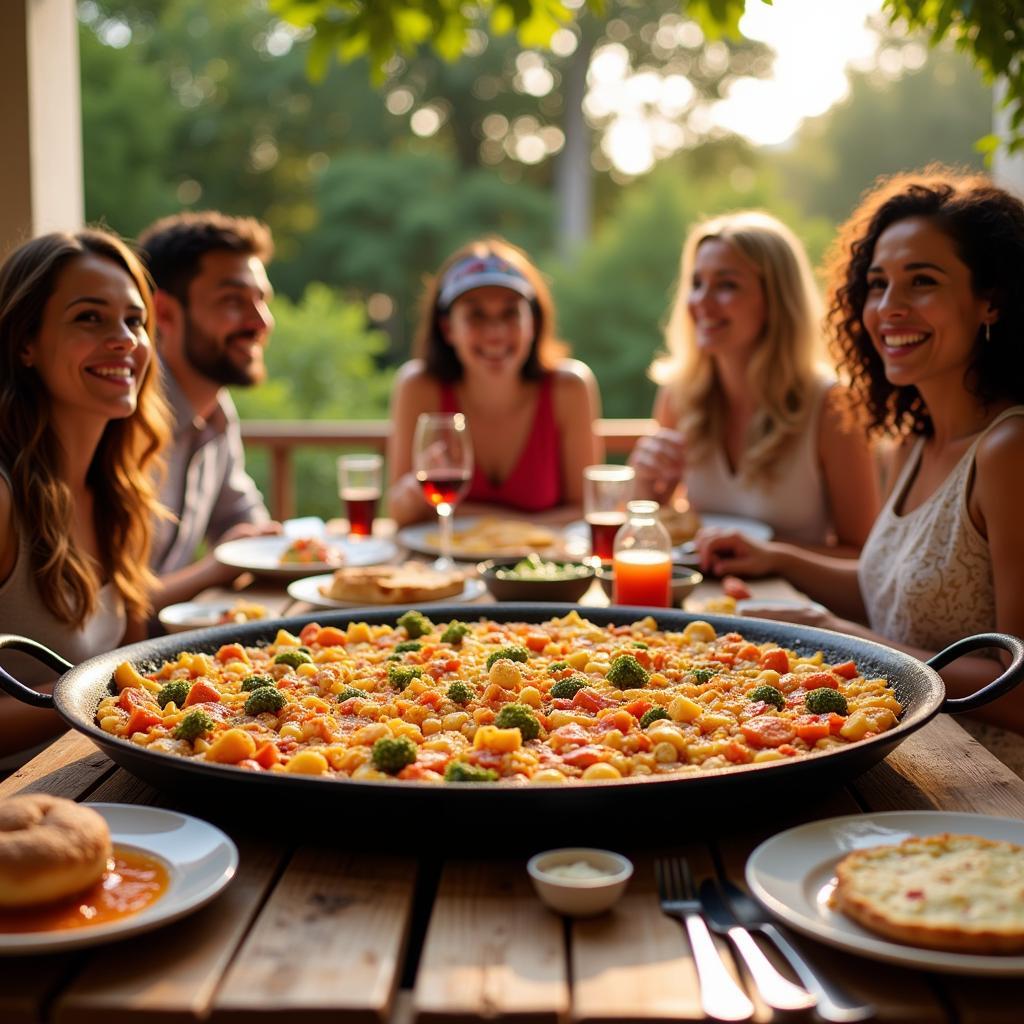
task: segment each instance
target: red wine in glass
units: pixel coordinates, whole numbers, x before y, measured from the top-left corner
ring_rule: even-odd
[[[362,537],[372,536],[372,529],[380,494],[379,490],[372,488],[361,488],[353,487],[342,491],[342,497],[346,505],[346,515],[349,522],[349,536]]]
[[[614,539],[617,532],[627,519],[624,512],[612,511],[610,512],[592,512],[585,517],[590,527],[592,556],[599,559],[603,562],[611,562],[613,557]]]
[[[471,473],[461,470],[448,470],[439,469],[428,471],[420,471],[415,475],[429,504],[435,507],[443,504],[451,507],[457,504],[468,491],[471,478]]]

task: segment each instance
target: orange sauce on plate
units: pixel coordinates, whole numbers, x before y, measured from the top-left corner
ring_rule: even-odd
[[[90,888],[59,902],[14,910],[0,910],[0,933],[17,933],[63,931],[112,923],[133,915],[154,903],[167,891],[169,876],[165,865],[155,857],[140,851],[115,847],[103,876]]]

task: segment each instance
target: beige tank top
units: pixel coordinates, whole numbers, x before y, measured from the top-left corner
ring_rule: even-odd
[[[826,378],[820,378],[810,414],[803,432],[784,454],[775,473],[770,480],[751,483],[730,468],[723,447],[717,447],[704,461],[687,467],[684,478],[688,500],[698,512],[744,516],[765,522],[773,528],[777,539],[808,545],[822,545],[829,541],[832,523],[826,486],[818,455],[819,424],[825,399],[834,382]]]
[[[894,641],[936,651],[965,636],[994,629],[996,624],[994,584],[988,543],[970,519],[967,502],[979,443],[998,424],[1009,417],[1024,415],[1024,406],[1015,406],[998,415],[976,439],[939,488],[917,508],[901,516],[893,510],[900,505],[919,466],[925,439],[919,438],[863,548],[859,562],[859,581],[871,629]]]
[[[126,614],[120,595],[110,582],[99,591],[97,611],[80,629],[74,629],[56,619],[44,604],[35,584],[30,562],[28,533],[20,526],[17,559],[12,572],[0,585],[0,632],[21,635],[44,645],[74,665],[98,654],[108,652],[120,646],[126,627]],[[0,651],[0,665],[21,682],[33,686],[54,680],[55,674],[33,658],[14,651]],[[1,467],[0,474],[9,479]]]

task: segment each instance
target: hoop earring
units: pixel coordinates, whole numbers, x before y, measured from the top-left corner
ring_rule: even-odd
[[[986,322],[985,325],[985,339],[986,343],[991,342],[991,327],[990,323]]]

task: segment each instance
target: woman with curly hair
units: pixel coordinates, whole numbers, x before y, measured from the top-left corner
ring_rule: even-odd
[[[650,375],[661,385],[653,414],[662,429],[638,442],[630,458],[642,494],[667,502],[681,481],[691,506],[698,512],[743,515],[767,522],[782,539],[813,547],[837,544],[847,553],[856,553],[867,536],[879,504],[871,456],[863,436],[850,432],[836,413],[843,391],[823,369],[820,301],[803,246],[791,231],[774,217],[758,211],[737,211],[694,226],[683,247],[678,291],[665,331],[667,354],[653,362]]]
[[[426,290],[414,348],[415,357],[398,371],[391,401],[392,431],[388,448],[390,514],[401,524],[433,515],[412,472],[412,444],[420,413],[464,412],[473,444],[475,465],[464,511],[475,503],[481,509],[501,507],[531,514],[552,513],[564,519],[580,513],[583,467],[602,461],[603,451],[592,429],[601,407],[596,382],[587,365],[566,357],[567,349],[555,336],[553,301],[544,279],[523,251],[499,238],[484,238],[458,249],[443,265]]]
[[[73,233],[52,233],[32,240],[11,253],[0,268],[0,536],[0,621],[3,631],[25,635],[45,645],[73,663],[142,636],[153,578],[147,568],[152,522],[159,509],[152,480],[153,462],[168,435],[166,412],[147,328],[154,313],[145,271],[134,253],[116,237],[98,229]],[[0,697],[0,756],[26,750],[60,728],[56,717]],[[0,664],[23,682],[36,684],[53,675],[25,656],[5,651]]]
[[[1024,204],[986,178],[936,166],[879,182],[840,230],[830,261],[830,324],[837,357],[850,380],[851,398],[867,433],[900,441],[892,488],[857,563],[817,557],[784,544],[753,544],[738,536],[711,537],[702,543],[703,564],[717,572],[780,573],[811,596],[828,604],[834,612],[803,615],[800,620],[879,640],[923,659],[964,635],[993,630],[1024,636],[1024,535],[1018,523],[1024,500],[1024,313]],[[978,656],[959,660],[942,672],[951,695],[970,693],[999,674],[998,661]],[[1019,690],[978,714],[1024,731],[1024,691]]]

